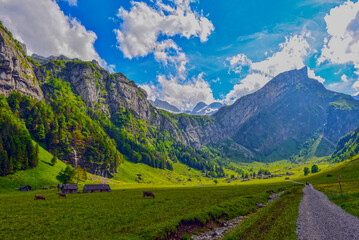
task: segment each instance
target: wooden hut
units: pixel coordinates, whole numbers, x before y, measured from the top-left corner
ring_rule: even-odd
[[[89,184],[85,185],[83,189],[83,193],[87,193],[102,192],[111,192],[111,189],[109,185],[107,184]]]
[[[22,186],[17,190],[22,191],[31,191],[32,189],[32,187],[28,185],[23,185],[25,186]]]
[[[78,189],[78,185],[76,184],[62,184],[60,189],[62,193],[69,194],[73,193],[77,193]]]

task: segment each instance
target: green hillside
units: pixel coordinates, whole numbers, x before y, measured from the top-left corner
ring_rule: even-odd
[[[352,158],[359,153],[359,127],[353,131],[339,139],[338,144],[335,151],[331,156],[331,160],[335,162],[340,162],[347,159]]]
[[[14,189],[27,184],[36,189],[36,188],[46,186],[53,186],[59,183],[57,179],[56,180],[56,175],[64,168],[66,167],[66,164],[60,161],[58,161],[53,167],[51,163],[52,155],[46,151],[41,147],[39,149],[39,163],[37,167],[32,169],[22,170],[18,171],[14,174],[6,176],[0,177],[0,193],[8,192],[9,191],[13,191]]]

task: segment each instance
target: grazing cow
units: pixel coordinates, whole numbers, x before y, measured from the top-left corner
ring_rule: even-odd
[[[144,191],[143,193],[143,197],[151,197],[155,198],[155,196],[153,192],[151,191]]]
[[[66,194],[64,193],[58,193],[60,199],[60,197],[62,197],[66,198]]]
[[[45,199],[44,195],[35,195],[34,201],[35,200],[45,200],[46,198]]]

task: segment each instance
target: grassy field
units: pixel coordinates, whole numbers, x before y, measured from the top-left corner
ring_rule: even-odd
[[[157,237],[164,238],[176,229],[181,220],[187,220],[205,222],[210,219],[217,219],[223,215],[229,218],[254,212],[257,208],[255,202],[266,202],[268,195],[267,191],[272,190],[277,192],[294,185],[290,183],[272,184],[233,186],[165,188],[137,189],[119,189],[109,193],[77,194],[68,195],[68,199],[58,199],[55,190],[28,192],[23,193],[15,192],[0,195],[0,235],[2,239],[34,239],[38,238],[65,239],[83,239],[87,238],[96,239],[153,239]],[[156,195],[155,199],[143,199],[142,190],[152,190]],[[43,194],[48,198],[44,201],[33,201],[34,194]]]
[[[113,179],[123,182],[130,183],[152,184],[159,185],[186,185],[209,184],[213,184],[213,180],[203,177],[201,172],[180,163],[173,163],[173,171],[166,170],[151,167],[145,164],[139,163],[134,163],[126,161],[120,165],[119,171],[115,175]]]
[[[302,196],[302,186],[298,186],[287,191],[280,196],[279,199],[269,204],[263,209],[249,216],[240,226],[225,237],[225,240],[245,239],[250,240],[272,240],[297,239],[296,232],[296,220],[298,217],[298,209]]]
[[[155,169],[143,164],[137,164],[125,161],[120,167],[119,171],[111,180],[90,174],[86,183],[109,183],[114,192],[109,193],[81,194],[68,195],[68,199],[58,199],[56,189],[40,190],[43,186],[57,186],[56,174],[67,165],[59,161],[54,167],[50,164],[52,155],[40,147],[40,161],[38,167],[19,172],[6,177],[0,177],[0,239],[29,239],[46,238],[57,239],[61,238],[70,239],[100,238],[111,239],[164,239],[176,231],[177,227],[182,221],[202,223],[222,217],[230,218],[255,212],[237,229],[229,235],[226,239],[238,239],[239,235],[249,239],[294,239],[298,205],[301,198],[301,192],[297,186],[289,181],[285,181],[286,176],[269,179],[252,179],[247,182],[241,182],[241,179],[227,183],[228,177],[217,179],[218,184],[214,184],[214,179],[203,177],[202,173],[180,163],[173,163],[174,171]],[[359,216],[359,187],[358,183],[359,173],[359,157],[333,167],[319,158],[302,165],[295,165],[285,161],[267,164],[263,163],[245,163],[236,165],[248,171],[263,169],[269,170],[274,174],[294,173],[289,180],[309,181],[329,196],[334,192],[332,200],[350,213]],[[278,191],[285,189],[289,190],[276,201],[270,204],[262,210],[257,212],[256,202],[266,202],[268,195],[267,191]],[[322,171],[304,178],[303,173],[304,166],[310,167],[316,161]],[[21,193],[13,190],[23,184],[29,184],[38,191]],[[341,201],[338,191],[337,175],[342,175],[344,200]],[[155,191],[156,199],[142,199],[143,190]],[[47,201],[33,201],[34,194],[45,194]],[[234,172],[227,169],[225,174],[239,176]],[[78,186],[82,189],[83,183]]]

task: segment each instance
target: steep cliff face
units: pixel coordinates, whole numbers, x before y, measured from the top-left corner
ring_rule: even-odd
[[[145,121],[150,125],[157,128],[160,127],[168,131],[177,139],[187,145],[197,148],[215,141],[222,139],[226,136],[221,129],[218,123],[212,118],[191,117],[183,114],[175,115],[154,108],[147,100],[147,93],[121,73],[111,74],[100,67],[95,61],[91,62],[86,62],[68,59],[61,57],[62,60],[54,59],[42,60],[42,65],[37,67],[35,72],[39,80],[44,83],[51,77],[59,78],[70,83],[74,90],[91,108],[102,111],[110,118],[114,116],[124,108],[131,111],[137,118]]]
[[[0,23],[0,92],[8,96],[12,91],[16,90],[23,94],[30,96],[39,100],[43,98],[43,94],[40,88],[32,68],[26,58],[22,48],[20,44],[14,39],[9,31]]]
[[[219,123],[213,118],[209,116],[193,116],[185,114],[174,114],[170,115],[170,117],[168,113],[165,115],[160,114],[159,122],[160,126],[167,130],[179,139],[184,143],[197,149],[204,145],[206,145],[223,140],[227,138],[227,134],[224,133]]]
[[[149,122],[151,118],[151,107],[147,99],[147,93],[142,89],[136,86],[134,82],[128,79],[121,73],[113,74],[108,82],[107,80],[107,87],[106,89],[108,93],[107,103],[109,106],[111,114],[118,112],[121,107],[132,110],[138,118],[145,120]]]

